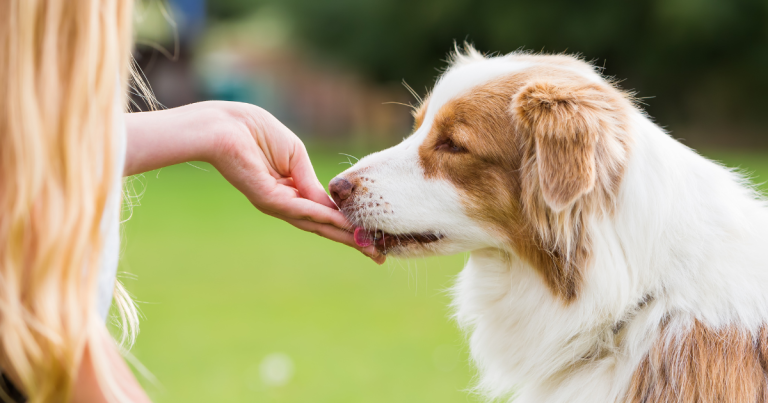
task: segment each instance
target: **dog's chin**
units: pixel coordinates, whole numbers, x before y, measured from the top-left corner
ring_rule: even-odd
[[[437,231],[409,232],[390,232],[382,230],[366,230],[364,226],[357,226],[355,230],[355,242],[360,246],[368,246],[373,245],[380,253],[393,256],[405,257],[435,254],[436,249],[441,243],[445,241],[445,235]]]

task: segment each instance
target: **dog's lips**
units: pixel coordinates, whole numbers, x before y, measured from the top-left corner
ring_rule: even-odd
[[[357,227],[354,232],[354,239],[356,244],[360,247],[365,247],[373,245],[379,250],[384,252],[393,247],[410,243],[425,244],[435,242],[443,238],[444,235],[433,233],[390,234],[380,230],[376,231],[368,231],[361,227]]]

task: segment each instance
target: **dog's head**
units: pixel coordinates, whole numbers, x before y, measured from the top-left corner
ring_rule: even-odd
[[[331,181],[330,192],[342,211],[355,226],[358,245],[374,244],[381,251],[398,256],[453,253],[493,247],[525,261],[542,274],[555,293],[570,301],[577,295],[581,278],[591,258],[589,220],[612,214],[631,143],[626,123],[633,107],[627,96],[598,74],[591,65],[570,56],[517,54],[487,58],[469,48],[465,54],[458,54],[415,113],[414,133],[395,147],[367,156]]]

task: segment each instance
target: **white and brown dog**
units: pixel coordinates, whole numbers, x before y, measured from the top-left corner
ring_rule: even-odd
[[[600,75],[593,66],[570,56],[517,53],[487,58],[470,48],[455,58],[417,111],[414,133],[395,147],[368,156],[330,182],[330,191],[343,212],[357,227],[355,237],[359,245],[375,244],[379,250],[403,257],[472,251],[455,287],[456,319],[470,334],[471,354],[480,372],[478,389],[491,398],[515,398],[515,402],[765,402],[768,398],[768,209],[765,202],[738,174],[704,158],[671,138],[634,105],[631,97]]]

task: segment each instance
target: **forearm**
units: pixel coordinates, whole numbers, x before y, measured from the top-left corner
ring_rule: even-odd
[[[126,161],[124,172],[125,176],[136,174],[179,163],[191,161],[203,161],[212,163],[220,146],[220,139],[223,132],[238,124],[238,120],[232,118],[226,108],[213,108],[210,103],[198,103],[166,110],[125,114],[127,137]]]

